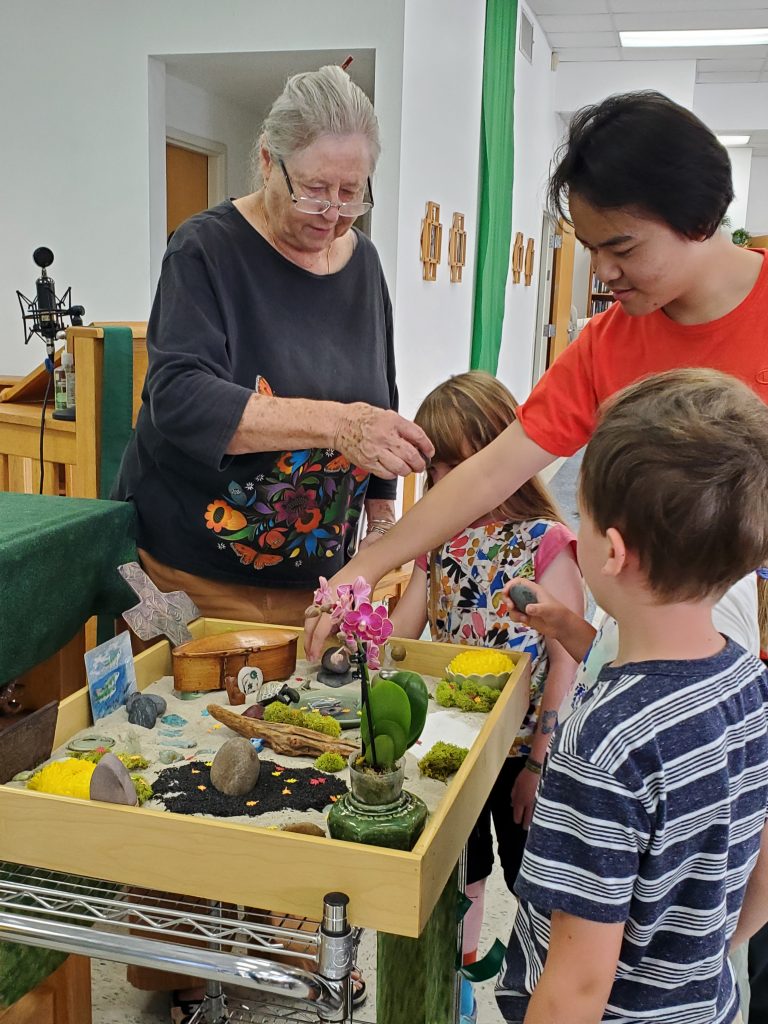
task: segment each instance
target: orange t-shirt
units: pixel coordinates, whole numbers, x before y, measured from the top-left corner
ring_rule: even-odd
[[[753,289],[739,305],[725,316],[705,324],[682,325],[668,318],[661,309],[635,318],[626,314],[617,301],[607,312],[596,315],[541,379],[526,402],[518,409],[518,417],[526,434],[543,449],[556,456],[569,456],[587,443],[595,428],[599,404],[622,388],[650,374],[683,367],[708,367],[728,373],[745,382],[768,404],[768,250],[757,250],[763,254],[763,267]]]

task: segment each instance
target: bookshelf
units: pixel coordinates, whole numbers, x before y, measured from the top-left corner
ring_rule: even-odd
[[[608,309],[614,301],[610,288],[601,282],[594,273],[591,273],[589,279],[589,292],[587,300],[587,316],[592,316]]]

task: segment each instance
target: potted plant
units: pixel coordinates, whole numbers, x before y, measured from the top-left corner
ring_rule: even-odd
[[[315,594],[314,608],[330,615],[339,638],[349,650],[361,685],[361,749],[349,757],[351,791],[334,804],[327,820],[332,837],[409,850],[423,828],[427,813],[426,805],[417,797],[403,790],[406,750],[419,738],[426,719],[428,695],[424,680],[416,673],[404,671],[387,673],[387,678],[369,679],[369,670],[380,668],[380,653],[393,631],[385,606],[373,607],[369,600],[371,588],[361,576],[353,584],[339,586],[335,598],[323,577]]]
[[[741,247],[746,247],[750,245],[751,237],[747,229],[742,227],[733,231],[731,236],[733,243]]]

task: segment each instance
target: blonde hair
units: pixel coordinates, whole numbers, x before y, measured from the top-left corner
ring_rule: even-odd
[[[517,402],[508,389],[492,375],[483,371],[471,371],[453,376],[435,388],[421,403],[414,420],[425,432],[435,447],[433,461],[455,466],[491,443],[516,419]],[[511,495],[497,509],[488,511],[500,521],[517,521],[541,518],[564,522],[550,491],[535,475]]]
[[[370,174],[374,171],[380,152],[379,126],[372,104],[361,88],[357,86],[339,65],[327,65],[316,71],[298,73],[288,79],[282,92],[275,100],[262,125],[251,153],[252,172],[256,186],[262,183],[260,150],[264,146],[275,160],[288,160],[292,154],[311,145],[325,135],[362,135],[367,141],[370,152]]]

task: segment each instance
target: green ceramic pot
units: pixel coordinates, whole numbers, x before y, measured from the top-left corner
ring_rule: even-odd
[[[353,763],[359,756],[359,752],[350,756],[350,774],[351,792],[345,794],[332,807],[328,815],[328,827],[331,838],[410,851],[423,830],[428,813],[426,805],[421,799],[402,789],[404,774],[404,759],[397,763],[393,772],[381,774],[357,770]]]

